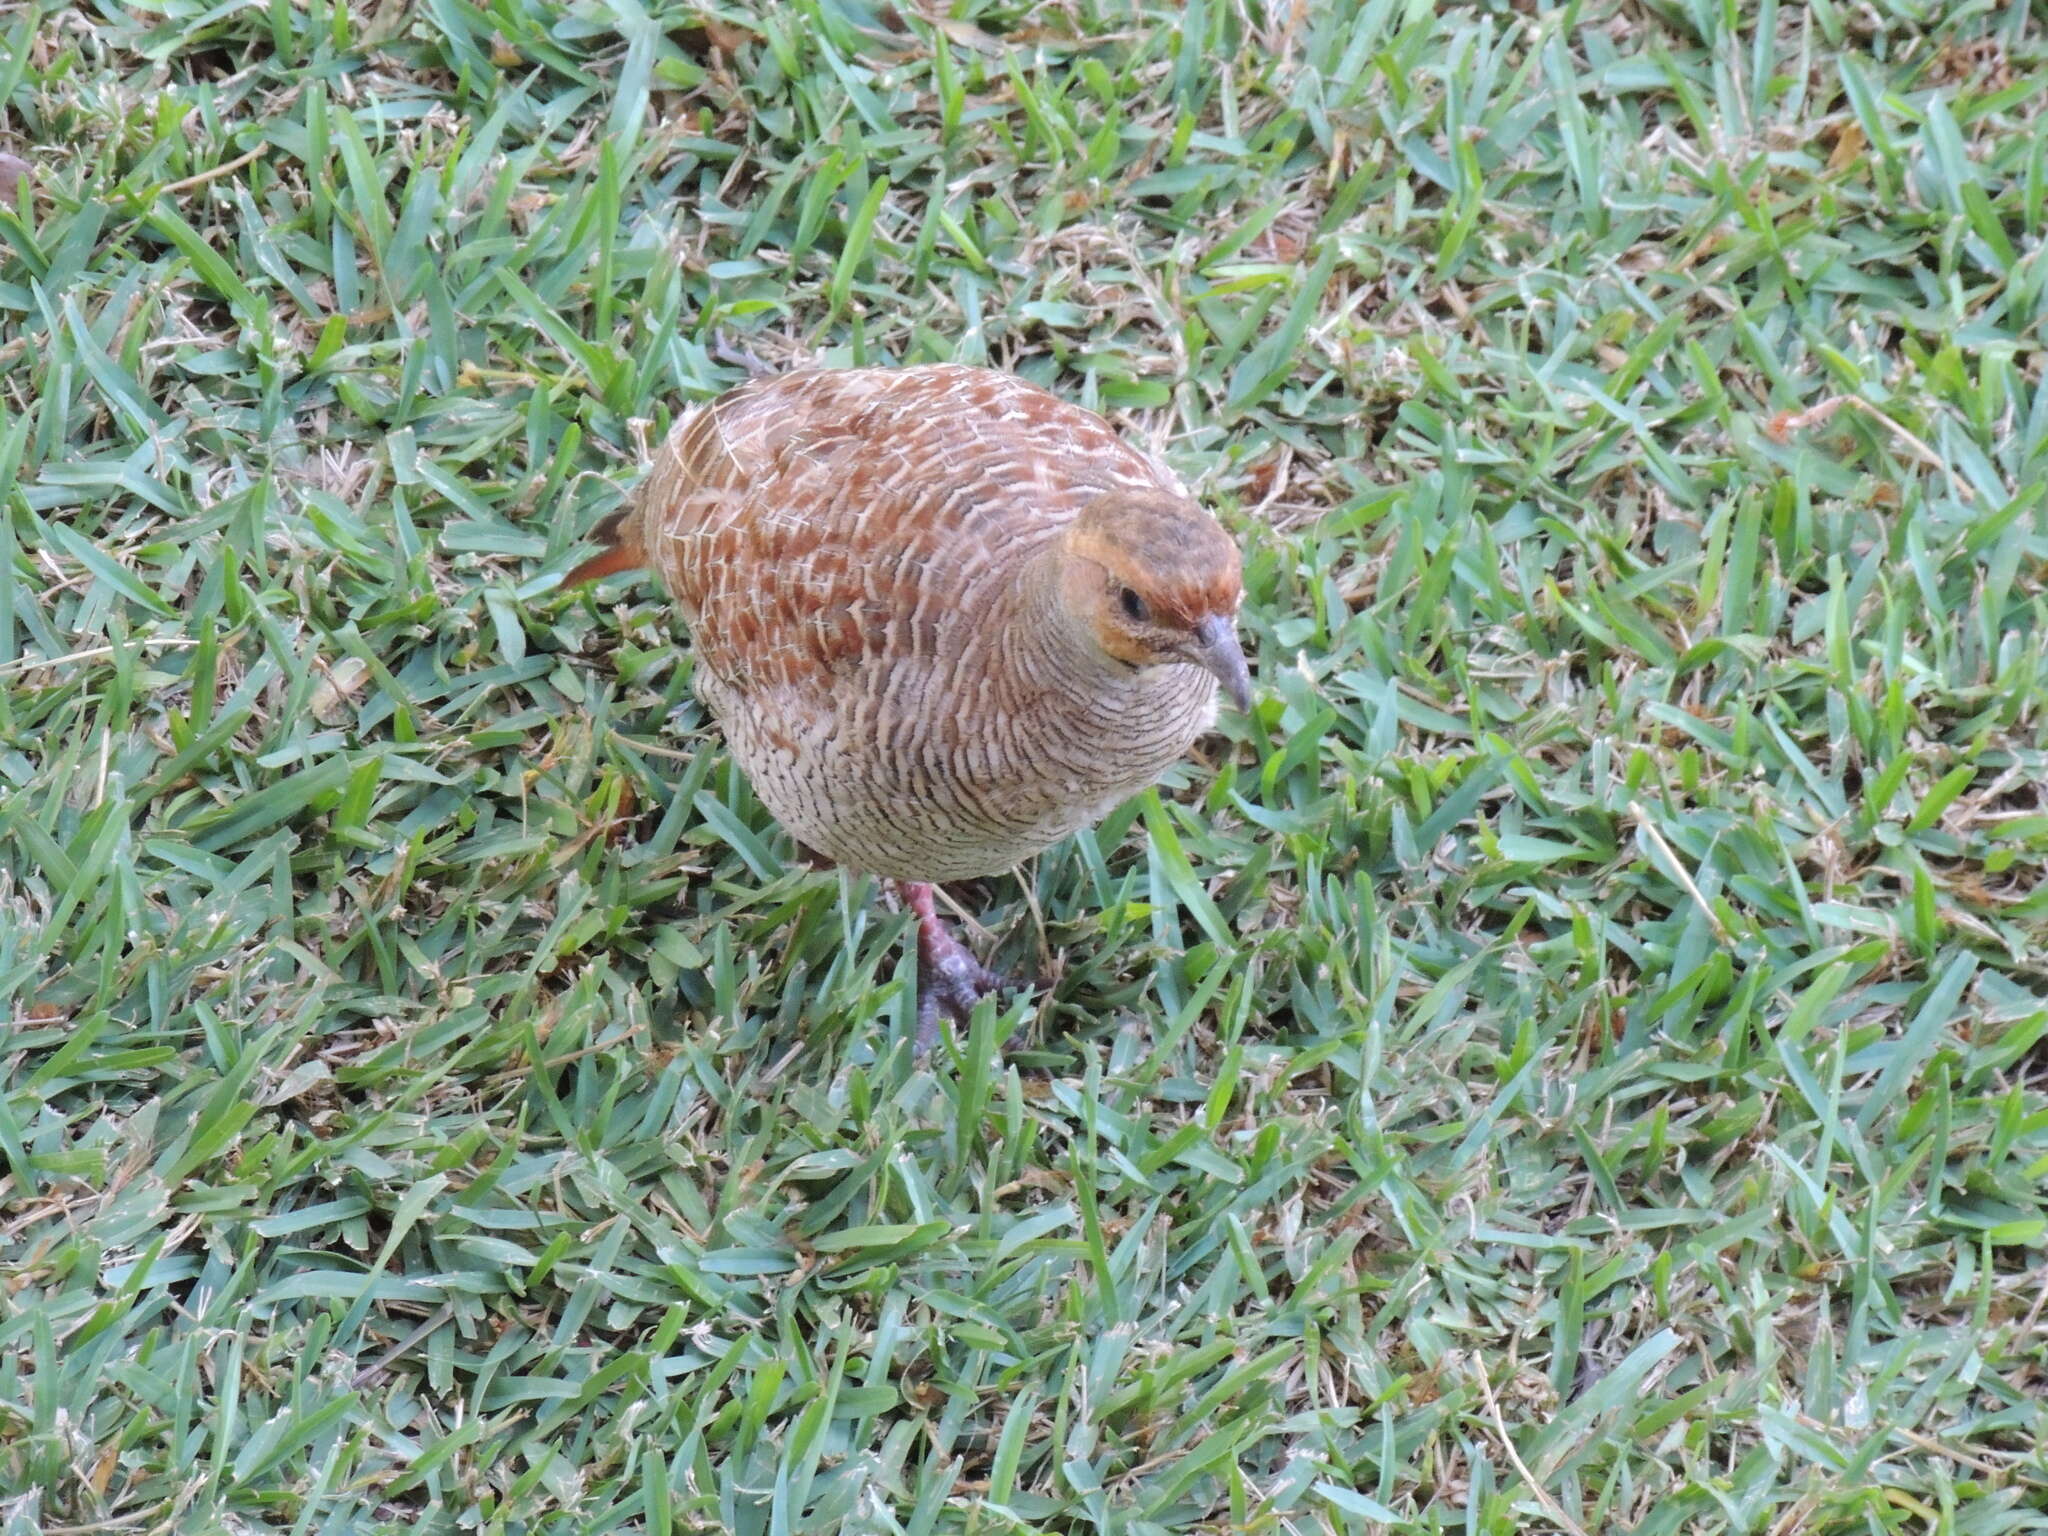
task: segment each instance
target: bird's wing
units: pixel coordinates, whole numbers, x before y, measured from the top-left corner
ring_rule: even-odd
[[[701,408],[672,434],[641,489],[647,554],[691,617],[698,663],[742,705],[751,690],[830,711],[842,707],[836,695],[872,659],[915,672],[969,635],[1008,571],[1110,485],[1159,486],[1164,471],[1120,439],[1102,420],[1016,378],[979,369],[935,368],[833,370],[756,380]]]

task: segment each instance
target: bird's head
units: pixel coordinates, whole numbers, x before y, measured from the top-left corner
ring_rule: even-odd
[[[1240,710],[1250,709],[1251,689],[1247,664],[1236,634],[1236,614],[1242,596],[1240,556],[1232,540],[1206,510],[1183,498],[1108,490],[1064,530],[1060,587],[1064,604],[1109,659],[1133,669],[1176,663],[1192,664],[1213,673]]]

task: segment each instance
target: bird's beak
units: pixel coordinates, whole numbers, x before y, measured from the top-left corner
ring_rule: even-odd
[[[1225,615],[1210,615],[1194,629],[1194,653],[1190,658],[1216,677],[1240,712],[1249,714],[1252,702],[1251,682],[1246,659],[1238,639],[1233,618]]]

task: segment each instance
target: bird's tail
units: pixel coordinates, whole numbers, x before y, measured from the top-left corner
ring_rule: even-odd
[[[587,534],[587,541],[601,545],[600,552],[577,565],[564,577],[563,585],[571,586],[622,572],[644,568],[647,563],[636,505],[630,505],[605,517]]]

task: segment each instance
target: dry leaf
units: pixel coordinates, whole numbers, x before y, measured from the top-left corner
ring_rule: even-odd
[[[0,152],[0,204],[19,207],[23,187],[34,169],[30,162],[12,154]]]
[[[353,656],[344,656],[330,667],[309,700],[310,711],[324,724],[333,725],[346,718],[349,704],[361,690],[368,676],[369,668],[361,659]]]
[[[1851,122],[1843,126],[1837,137],[1827,164],[1827,170],[1831,173],[1838,173],[1857,160],[1866,146],[1867,140],[1859,124]]]

